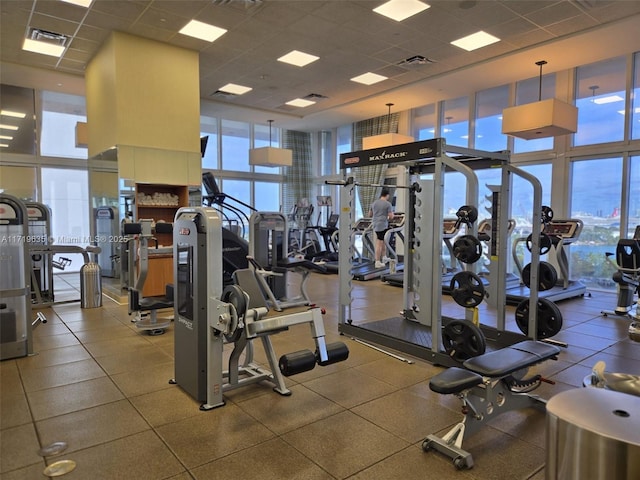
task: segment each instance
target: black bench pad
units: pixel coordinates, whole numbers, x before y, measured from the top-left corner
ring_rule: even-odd
[[[499,350],[494,351],[466,360],[462,365],[467,369],[478,374],[488,377],[501,377],[536,364],[548,359],[555,358],[561,350],[556,346],[545,343],[527,340]]]
[[[456,367],[450,367],[430,379],[429,386],[432,391],[442,394],[446,394],[457,393],[466,390],[482,383],[483,379],[482,376],[471,371]]]
[[[327,273],[326,266],[318,264],[306,259],[300,259],[288,257],[278,261],[278,266],[287,269],[304,268],[308,270],[311,270],[322,273]]]

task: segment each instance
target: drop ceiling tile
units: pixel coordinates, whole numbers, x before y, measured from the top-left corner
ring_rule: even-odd
[[[156,1],[151,4],[149,9],[158,9],[164,11],[165,15],[170,14],[191,19],[196,17],[199,13],[205,10],[211,3],[211,1],[202,0],[198,1],[194,0],[163,0],[161,1]]]
[[[86,42],[90,42],[94,43],[98,45],[102,44],[106,38],[110,35],[111,31],[107,29],[85,25],[83,24],[78,31],[75,36],[74,41]]]
[[[143,12],[147,8],[155,2],[151,1],[138,1],[118,0],[98,1],[94,0],[90,9],[90,14],[104,14],[116,17],[124,18],[131,22],[135,21]]]
[[[393,47],[387,48],[372,55],[375,58],[388,63],[392,64],[396,64],[407,58],[420,54],[413,50],[407,49],[394,46]]]
[[[47,15],[56,18],[64,19],[68,21],[81,22],[87,11],[85,8],[58,0],[53,0],[44,1],[40,0],[35,5],[35,11],[39,14]],[[27,4],[30,2],[22,2]]]
[[[371,15],[371,8],[367,8],[366,4],[360,4],[353,2],[323,2],[317,9],[313,10],[313,15],[341,24],[352,21],[357,21],[367,15]]]
[[[218,26],[223,28],[230,29],[234,28],[253,16],[254,14],[252,9],[244,9],[242,10],[231,8],[225,5],[218,5],[208,1],[206,6],[195,18],[200,21]]]
[[[501,2],[504,6],[512,10],[520,15],[527,15],[540,10],[544,9],[557,3],[557,0],[506,0]]]
[[[88,14],[83,24],[93,27],[121,31],[130,27],[135,21],[136,16],[132,16],[131,18],[123,18],[120,16],[116,16],[102,13],[92,9]]]
[[[535,24],[523,17],[518,17],[514,19],[497,25],[492,27],[492,34],[503,40],[508,40],[513,35],[518,35],[532,31],[538,28]]]
[[[68,21],[46,15],[34,13],[31,19],[29,26],[51,32],[70,36],[74,34],[78,28],[79,24],[75,22]]]
[[[549,25],[544,28],[557,37],[570,34],[578,29],[583,29],[592,27],[597,25],[596,20],[586,15],[581,15]]]
[[[528,14],[525,17],[537,25],[543,27],[581,15],[580,9],[570,2],[558,2],[544,8]]]
[[[146,38],[161,42],[168,42],[177,34],[173,31],[161,28],[157,28],[150,25],[137,24],[130,27],[126,32],[137,36]]]
[[[134,23],[136,29],[139,25],[143,25],[169,30],[178,31],[184,27],[191,19],[188,15],[179,15],[167,12],[163,10],[155,8],[149,8],[142,13],[137,19],[135,25]]]

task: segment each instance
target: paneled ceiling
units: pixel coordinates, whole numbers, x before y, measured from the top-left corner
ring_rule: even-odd
[[[385,0],[208,0],[94,0],[87,9],[57,0],[4,0],[0,3],[2,82],[82,95],[84,69],[113,29],[200,52],[200,95],[208,101],[205,112],[239,118],[247,116],[260,123],[272,118],[285,128],[319,129],[384,114],[390,101],[395,111],[538,75],[537,60],[547,59],[545,74],[640,49],[640,1],[573,0],[569,1],[475,0],[425,0],[432,7],[399,23],[372,11]],[[59,59],[22,50],[22,42],[30,27],[69,36],[65,53]],[[229,30],[213,44],[177,33],[191,18]],[[467,53],[449,42],[482,29],[502,41]],[[318,61],[301,68],[278,62],[277,58],[295,49],[321,57]],[[367,87],[349,80],[368,71],[384,75],[389,79]],[[253,88],[246,95],[231,96],[216,94],[220,87],[230,82]],[[301,109],[285,105],[288,100],[312,97],[317,103]],[[423,62],[405,62],[416,55],[428,59]]]

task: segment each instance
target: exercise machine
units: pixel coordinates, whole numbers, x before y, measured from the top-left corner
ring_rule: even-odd
[[[629,335],[632,340],[640,342],[640,308],[638,305],[637,295],[640,294],[640,225],[636,227],[633,238],[629,239],[620,239],[617,244],[615,253],[611,252],[606,252],[606,259],[616,270],[612,277],[617,286],[617,305],[614,311],[601,311],[602,316],[613,315],[627,317],[633,320],[629,328]],[[615,261],[610,258],[615,256]]]
[[[161,297],[152,296],[144,297],[142,293],[148,275],[150,250],[149,241],[156,241],[156,252],[161,253],[157,246],[157,242],[152,233],[152,220],[142,219],[137,223],[126,223],[124,232],[130,239],[128,264],[133,267],[137,262],[138,271],[133,286],[128,289],[128,315],[134,315],[133,321],[138,329],[145,331],[150,335],[162,335],[170,325],[172,317],[158,318],[158,311],[173,308],[174,299],[173,284],[167,284],[165,288],[165,295]],[[173,227],[172,223],[156,222],[155,227],[156,233],[173,234]],[[164,253],[173,253],[172,248],[164,247]],[[137,256],[136,253],[135,242],[137,242]]]
[[[539,387],[544,380],[539,374],[522,379],[521,373],[535,365],[550,359],[556,360],[560,351],[559,347],[545,343],[526,340],[502,349],[471,358],[463,362],[463,368],[453,367],[447,369],[431,378],[429,384],[431,390],[440,394],[455,394],[461,401],[464,418],[442,437],[431,434],[422,442],[423,451],[435,450],[451,458],[456,468],[472,468],[474,464],[472,454],[462,448],[463,438],[477,432],[486,424],[500,415],[509,411],[531,407],[544,411],[546,403],[544,399],[529,393]]]
[[[368,262],[364,264],[352,267],[352,275],[355,280],[364,281],[377,279],[386,274],[390,274],[390,267],[399,272],[403,270],[403,263],[399,261],[395,246],[396,236],[404,243],[404,237],[403,230],[406,217],[404,213],[394,213],[393,217],[389,222],[389,228],[385,233],[384,240],[386,251],[386,256],[390,261],[382,267],[376,267],[374,262]],[[366,232],[371,235],[375,235],[370,226]]]
[[[203,402],[201,409],[207,410],[224,405],[224,392],[247,385],[265,381],[271,384],[276,392],[285,396],[290,394],[283,377],[312,369],[316,364],[325,365],[348,359],[348,348],[341,342],[326,345],[321,309],[312,305],[277,313],[269,309],[262,294],[255,272],[251,269],[236,270],[233,275],[236,283],[224,287],[222,279],[222,229],[220,216],[214,209],[205,207],[185,207],[178,211],[174,225],[174,248],[176,300],[174,305],[175,319],[175,378],[169,381],[178,385],[197,400]],[[317,351],[303,350],[277,357],[270,336],[287,330],[291,325],[308,324]],[[260,339],[270,366],[270,371],[253,362],[253,340]],[[233,345],[227,365],[224,360],[224,344]]]
[[[235,270],[248,268],[247,257],[249,253],[249,245],[246,239],[245,226],[249,225],[249,217],[243,209],[252,212],[257,210],[253,207],[232,196],[222,192],[211,172],[204,172],[202,176],[202,182],[207,194],[203,196],[203,205],[213,208],[218,212],[223,220],[223,246],[222,250],[223,260],[223,276],[225,285],[232,284],[232,275]]]
[[[350,230],[352,234],[354,245],[352,249],[353,255],[351,262],[350,268],[355,269],[367,266],[374,266],[375,247],[371,238],[372,224],[372,219],[368,217],[363,217],[358,219]],[[339,270],[339,259],[332,261],[326,261],[323,263],[328,273],[338,274]],[[360,243],[360,248],[355,247],[355,243]],[[338,253],[339,251],[339,241],[338,243]]]
[[[31,282],[31,260],[27,242],[29,236],[27,208],[23,202],[16,197],[0,192],[0,360],[22,357],[33,354],[33,343],[32,330],[41,323],[46,323],[46,319],[42,313],[38,312],[36,319],[32,322]]]
[[[368,318],[363,320],[354,317],[358,310],[352,308],[352,279],[350,262],[353,257],[353,234],[341,237],[339,264],[339,329],[340,333],[405,353],[444,366],[458,366],[461,362],[443,348],[443,335],[446,330],[457,351],[472,346],[464,338],[484,336],[489,350],[504,347],[528,339],[548,338],[554,335],[548,324],[556,328],[562,324],[561,313],[555,311],[545,322],[539,311],[537,268],[532,268],[529,308],[521,317],[526,331],[515,332],[507,329],[505,298],[508,255],[508,226],[511,177],[515,175],[530,183],[533,189],[532,210],[532,265],[538,265],[542,207],[542,185],[534,176],[509,164],[509,153],[487,152],[446,145],[444,139],[437,138],[406,144],[341,154],[340,162],[344,177],[340,182],[329,181],[325,183],[341,185],[339,227],[341,232],[349,232],[355,207],[354,194],[357,183],[351,175],[354,170],[368,165],[400,162],[407,167],[406,241],[401,315],[388,318]],[[465,202],[468,211],[477,210],[479,195],[478,179],[473,169],[495,168],[501,171],[501,184],[493,186],[490,197],[491,243],[488,253],[487,278],[489,282],[483,301],[495,312],[495,325],[474,324],[475,309],[465,308],[462,329],[459,323],[449,330],[447,325],[456,319],[442,315],[442,233],[444,220],[443,207],[445,172],[454,171],[461,173],[466,181]],[[460,298],[464,303],[476,297],[477,285],[468,282],[459,286],[460,290],[468,292],[467,298]],[[472,222],[465,233],[477,239],[477,223]],[[391,311],[398,312],[398,307],[390,307]],[[467,353],[474,354],[475,347]],[[544,328],[539,328],[539,319]]]
[[[115,241],[119,238],[120,229],[118,219],[118,213],[115,207],[101,206],[94,209],[94,226],[96,245],[101,248],[101,252],[97,257],[97,263],[100,265],[102,276],[113,278],[119,278],[120,274],[119,269],[120,261],[119,263],[120,254],[119,250],[121,242]]]
[[[307,291],[307,282],[311,272],[326,273],[326,268],[303,257],[287,257],[288,247],[288,226],[287,219],[281,212],[254,212],[250,218],[250,254],[247,258],[251,268],[255,273],[264,295],[267,299],[270,307],[278,311],[297,306],[306,306],[312,304]],[[292,289],[291,280],[293,274],[297,274],[299,278],[299,294],[294,295],[290,293]]]
[[[53,256],[34,253],[31,256],[31,293],[33,305],[35,308],[51,306],[54,302],[54,283],[53,271],[54,265]],[[51,244],[53,240],[51,233],[51,211],[48,206],[38,202],[25,202],[28,216],[28,229],[29,233],[28,242],[29,246],[47,246]],[[66,266],[62,259],[58,266]]]
[[[586,292],[586,286],[581,282],[569,279],[569,262],[566,247],[578,240],[583,227],[583,222],[578,219],[569,219],[563,220],[551,219],[544,223],[541,239],[542,244],[540,254],[546,256],[546,262],[542,263],[542,275],[546,273],[553,275],[551,268],[556,272],[554,285],[547,289],[539,292],[539,297],[554,302],[566,299],[584,296]],[[517,305],[529,297],[529,287],[524,282],[507,289],[506,298],[508,304]],[[525,243],[529,251],[531,247],[531,236],[523,236],[514,240],[512,247],[513,258],[521,277],[526,276],[526,266],[523,266],[518,254],[518,244]]]

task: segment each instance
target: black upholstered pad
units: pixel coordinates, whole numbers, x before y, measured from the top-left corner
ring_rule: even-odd
[[[173,307],[173,299],[170,299],[162,297],[145,297],[139,301],[139,310],[144,311],[151,310],[155,310],[169,308]]]
[[[324,265],[317,264],[309,260],[288,257],[278,261],[278,266],[283,268],[290,269],[294,269],[299,267],[315,271],[322,273],[326,273],[328,271]]]
[[[482,376],[470,371],[456,367],[450,367],[430,379],[429,386],[432,391],[442,394],[448,394],[457,393],[473,387],[482,383]]]
[[[560,349],[556,346],[541,342],[527,340],[499,350],[494,351],[466,360],[462,365],[467,369],[487,377],[501,377],[536,364],[542,361],[553,358],[559,354]]]

